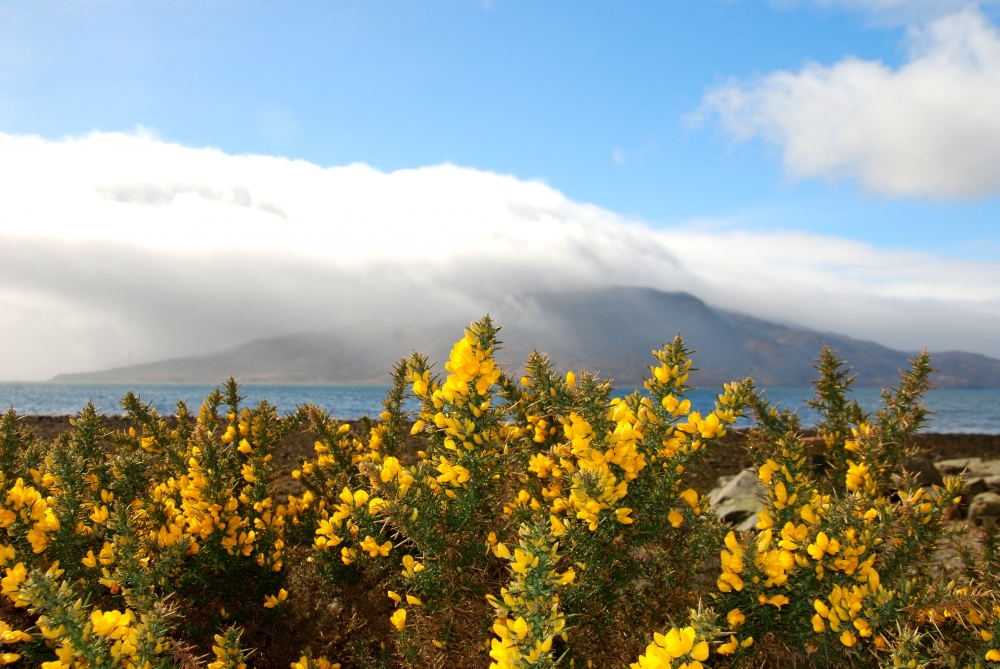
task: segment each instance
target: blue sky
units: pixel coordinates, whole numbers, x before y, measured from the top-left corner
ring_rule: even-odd
[[[421,208],[448,210],[449,179],[464,171],[511,193],[542,183],[584,219],[592,215],[672,241],[671,254],[685,255],[684,233],[709,245],[760,244],[770,264],[743,267],[749,277],[781,265],[782,251],[799,254],[802,274],[776,273],[757,295],[726,296],[753,283],[734,273],[728,288],[718,267],[687,265],[686,279],[650,272],[618,277],[620,281],[693,291],[715,304],[908,348],[925,344],[999,354],[1000,294],[1000,113],[998,4],[928,0],[679,0],[670,2],[518,1],[143,2],[113,0],[0,2],[0,132],[11,142],[8,157],[49,155],[24,143],[36,137],[63,168],[72,146],[81,171],[38,195],[68,202],[99,160],[119,171],[91,189],[134,205],[135,195],[119,196],[132,159],[145,165],[165,146],[188,150],[167,172],[145,175],[142,184],[163,183],[176,216],[216,215],[182,208],[174,193],[241,193],[223,166],[192,187],[185,175],[207,155],[280,157],[325,170],[361,163],[387,179],[372,190],[374,200],[394,199],[394,173],[437,169],[436,204],[414,198],[410,212],[386,211],[382,224],[420,235]],[[108,341],[107,318],[122,332],[115,346],[75,346],[70,357],[46,364],[0,359],[0,378],[28,377],[118,362],[112,349],[138,348],[151,327],[129,330],[129,308],[111,298],[66,323],[57,314],[71,301],[65,287],[8,269],[0,278],[0,301],[17,323],[77,330],[76,340]],[[111,239],[160,253],[153,265],[168,267],[167,242],[152,244],[104,227],[104,209],[51,210],[48,220],[12,215],[24,204],[0,197],[9,254],[16,244]],[[280,331],[262,320],[238,335],[196,328],[148,345],[147,358],[221,346]],[[775,288],[816,272],[853,285],[825,316],[800,307],[808,294]],[[936,324],[913,334],[916,309],[925,309],[928,321],[968,313],[975,336],[953,336]],[[9,338],[24,345],[37,339],[36,327],[7,325]],[[293,170],[286,161],[259,169],[281,183]],[[334,323],[304,317],[288,319],[289,327],[320,327]],[[852,318],[847,303],[863,293],[870,307]],[[466,210],[502,228],[504,221],[470,204]],[[807,260],[819,249],[843,249],[843,257]],[[316,220],[288,215],[285,222],[315,231]],[[339,211],[334,195],[308,210]],[[871,314],[898,313],[912,315],[874,323]],[[159,210],[156,226],[183,225]],[[130,147],[104,145],[120,134],[134,142]],[[8,162],[6,174],[20,175],[18,164]],[[357,238],[357,250],[379,241]],[[935,270],[922,275],[906,262]],[[54,171],[39,162],[38,176]]]
[[[305,2],[283,5],[261,2],[161,3],[6,3],[3,130],[52,138],[146,126],[165,139],[190,146],[213,146],[229,153],[278,154],[326,166],[362,162],[387,171],[445,162],[543,180],[575,200],[589,202],[660,225],[702,217],[736,220],[745,226],[802,228],[866,239],[882,245],[924,247],[961,255],[971,251],[962,242],[997,238],[997,197],[958,202],[865,195],[848,177],[836,183],[797,179],[784,171],[776,148],[762,143],[737,144],[712,122],[691,123],[708,88],[814,62],[830,65],[850,56],[898,67],[906,58],[907,25],[874,24],[870,13],[804,5],[782,8],[763,2],[709,0],[660,2],[451,2]],[[957,239],[940,235],[944,219]]]

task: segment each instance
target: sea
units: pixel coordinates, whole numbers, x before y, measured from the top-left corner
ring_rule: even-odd
[[[91,401],[102,414],[117,415],[122,413],[120,401],[131,389],[143,402],[152,404],[161,414],[172,414],[179,400],[184,401],[193,412],[216,386],[202,384],[76,384],[45,382],[0,382],[0,412],[12,407],[18,415],[75,415]],[[277,407],[279,414],[293,413],[298,406],[311,403],[326,410],[334,417],[345,420],[379,415],[388,387],[373,385],[247,385],[240,386],[245,406],[254,406],[264,400]],[[926,396],[926,407],[933,413],[924,431],[943,433],[1000,434],[1000,390],[930,390]],[[774,388],[763,390],[769,402],[798,411],[803,427],[816,425],[819,416],[804,402],[813,395],[810,388]],[[881,406],[880,390],[873,388],[858,388],[851,393],[865,411],[873,413]],[[717,389],[697,389],[687,394],[693,408],[703,412],[713,408]],[[633,388],[619,388],[614,393],[620,396],[631,392]],[[412,400],[404,407],[411,411],[416,410],[416,402]],[[739,426],[750,424],[744,419]]]

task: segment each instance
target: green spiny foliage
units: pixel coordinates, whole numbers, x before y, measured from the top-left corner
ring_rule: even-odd
[[[1000,659],[996,527],[985,527],[982,552],[966,551],[966,580],[948,581],[935,566],[935,550],[959,535],[944,519],[963,482],[948,478],[943,488],[920,488],[902,466],[927,418],[922,396],[930,386],[930,358],[921,353],[872,417],[850,399],[851,370],[828,348],[820,354],[813,406],[821,415],[817,438],[804,437],[797,415],[771,406],[748,379],[723,386],[712,411],[695,411],[686,397],[697,371],[680,336],[655,352],[643,389],[615,398],[610,381],[585,371],[560,373],[548,357],[534,352],[517,379],[495,362],[500,329],[487,317],[468,328],[439,371],[420,353],[398,363],[378,421],[363,422],[361,431],[310,405],[282,417],[271,404],[246,407],[234,379],[209,395],[195,417],[183,403],[166,418],[131,393],[121,403],[133,428],[113,433],[90,404],[74,419],[74,429],[46,446],[35,440],[12,411],[0,418],[0,619],[0,660],[56,667],[386,667],[677,667],[770,665],[833,666],[985,666]],[[753,415],[748,451],[765,492],[756,528],[740,534],[718,519],[709,502],[686,481],[744,414]],[[275,458],[288,436],[304,430],[314,437],[316,454],[291,472],[298,489],[279,494]]]

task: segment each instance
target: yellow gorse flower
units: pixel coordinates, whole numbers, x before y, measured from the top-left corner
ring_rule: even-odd
[[[407,612],[405,608],[398,608],[390,617],[390,621],[397,631],[402,632],[405,627],[407,615]]]
[[[665,634],[655,633],[653,642],[647,646],[646,652],[638,658],[637,662],[630,665],[633,669],[652,669],[673,667],[673,660],[684,659],[682,665],[689,669],[701,669],[703,661],[707,660],[709,655],[709,643],[704,640],[697,640],[697,633],[694,627],[689,626],[682,628],[672,628]]]
[[[744,568],[743,561],[744,551],[737,541],[734,532],[730,531],[725,538],[725,544],[728,550],[721,550],[721,561],[722,573],[718,579],[717,584],[720,591],[724,592],[739,591],[743,589],[744,583],[740,576]]]
[[[265,598],[264,608],[273,608],[277,606],[288,599],[288,592],[283,588],[275,595],[267,595]]]

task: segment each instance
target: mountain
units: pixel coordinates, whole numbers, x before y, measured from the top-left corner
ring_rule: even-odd
[[[680,333],[696,353],[693,364],[700,370],[692,381],[704,388],[752,375],[760,387],[805,387],[816,374],[812,366],[825,342],[858,372],[857,386],[895,386],[911,355],[871,342],[772,323],[743,314],[713,308],[688,293],[619,287],[584,291],[527,294],[506,299],[489,311],[499,326],[504,348],[496,357],[517,368],[534,348],[550,355],[560,369],[589,369],[614,380],[617,386],[638,386],[653,360],[650,352]],[[244,383],[362,384],[387,382],[394,364],[415,350],[444,362],[452,345],[462,334],[463,322],[414,325],[361,323],[325,331],[257,340],[211,355],[175,359],[96,372],[58,375],[54,382],[195,382],[218,383],[232,375]],[[1000,388],[1000,360],[963,352],[934,354],[935,384],[943,388]]]

